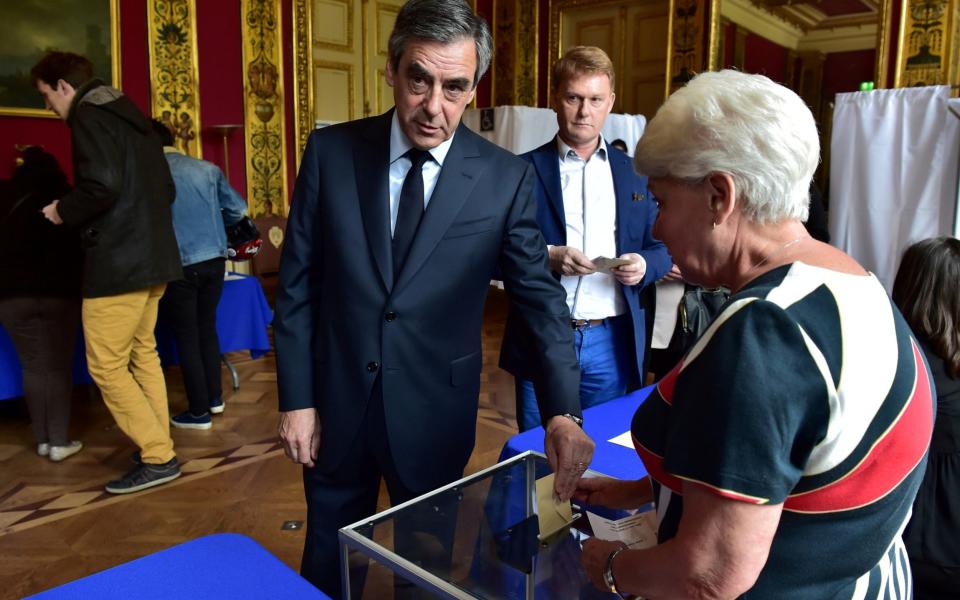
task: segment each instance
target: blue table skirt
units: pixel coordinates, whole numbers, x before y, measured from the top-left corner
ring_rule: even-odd
[[[270,342],[267,330],[273,316],[258,280],[254,277],[231,274],[231,278],[226,280],[217,312],[217,327],[221,353],[248,350],[252,358],[257,358],[270,351]],[[6,331],[0,326],[0,400],[19,397],[23,394],[21,368],[16,352]],[[170,365],[179,363],[172,332],[161,320],[156,329],[157,346],[163,365]],[[73,368],[75,383],[92,383],[87,370],[82,335],[78,336]]]
[[[608,440],[628,431],[635,411],[655,387],[651,385],[621,397],[585,410],[583,415],[585,432],[595,441],[596,447],[590,469],[615,478],[636,480],[648,475],[635,450],[609,442]],[[509,439],[501,452],[500,461],[529,450],[544,452],[544,428],[538,427],[516,435]]]
[[[235,599],[288,598],[325,599],[329,598],[249,537],[225,533],[205,536],[114,567],[29,597],[38,600],[89,600],[164,600],[193,598],[214,599]]]

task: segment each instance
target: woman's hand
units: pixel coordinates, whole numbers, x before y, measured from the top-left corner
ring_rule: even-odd
[[[604,477],[584,477],[579,480],[573,498],[579,503],[618,509],[634,509],[648,502],[652,499],[650,484],[648,477],[638,481],[627,481]]]
[[[583,543],[581,555],[581,562],[585,573],[588,577],[593,585],[602,590],[608,590],[604,577],[604,571],[606,567],[606,562],[610,554],[619,547],[625,545],[621,542],[617,542],[602,540],[595,538],[589,538]]]

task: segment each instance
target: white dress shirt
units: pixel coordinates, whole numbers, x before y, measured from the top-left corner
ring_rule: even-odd
[[[391,234],[395,229],[399,207],[399,201],[403,183],[412,165],[412,161],[404,155],[413,146],[401,129],[395,110],[392,119],[390,141],[389,193],[391,228]],[[456,134],[429,151],[433,160],[428,160],[423,164],[422,173],[424,184],[424,211],[428,206],[440,174],[443,163]]]
[[[617,257],[616,238],[616,201],[612,170],[609,164],[606,143],[602,136],[595,152],[585,162],[558,135],[557,139],[561,186],[566,224],[566,245],[579,249],[591,260],[601,256],[612,258]],[[567,293],[567,302],[573,319],[601,319],[625,314],[626,306],[615,277],[607,272],[599,272],[586,276],[561,276],[561,282]]]

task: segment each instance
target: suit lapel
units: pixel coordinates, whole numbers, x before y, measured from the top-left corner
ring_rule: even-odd
[[[486,165],[480,153],[476,136],[461,124],[458,129],[442,167],[438,180],[420,224],[408,256],[398,278],[397,289],[406,284],[422,266],[460,211],[477,182]]]
[[[370,125],[363,134],[361,141],[354,149],[355,176],[359,202],[368,244],[386,289],[390,290],[393,286],[393,272],[391,250],[390,211],[388,180],[389,172],[390,127],[393,110],[370,121]]]
[[[557,152],[556,137],[539,148],[531,154],[536,170],[546,194],[557,229],[566,239],[566,226],[560,178],[559,162]]]
[[[632,174],[632,166],[628,157],[619,154],[614,155],[608,148],[609,163],[612,171],[616,204],[616,236],[617,256],[621,256],[626,245],[627,216],[628,217],[633,194],[640,192],[630,188],[628,175]]]

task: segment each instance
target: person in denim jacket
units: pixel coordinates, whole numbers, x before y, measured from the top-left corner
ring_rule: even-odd
[[[163,142],[165,156],[176,186],[176,199],[172,207],[173,222],[185,278],[170,283],[161,301],[162,316],[174,331],[189,409],[171,417],[171,424],[177,428],[210,429],[212,425],[211,413],[218,414],[224,411],[220,374],[220,352],[216,327],[216,312],[223,288],[227,243],[225,225],[233,225],[242,219],[246,211],[246,202],[229,184],[220,169],[214,164],[182,154],[175,147],[172,133],[160,121],[152,120],[153,126]]]

